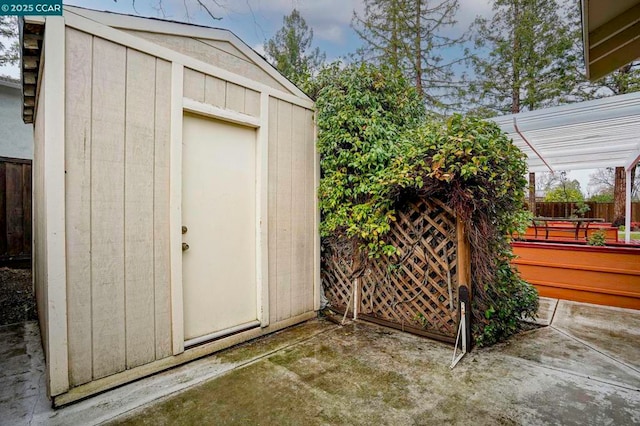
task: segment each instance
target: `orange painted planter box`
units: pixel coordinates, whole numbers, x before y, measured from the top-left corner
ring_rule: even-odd
[[[575,241],[575,227],[569,226],[563,223],[549,222],[548,238],[546,238],[545,227],[539,227],[536,235],[535,229],[533,226],[529,226],[522,237],[527,240],[554,241],[561,241],[565,242]],[[601,224],[592,224],[587,231],[587,238],[585,238],[585,233],[583,229],[579,230],[578,241],[580,243],[586,243],[588,237],[591,237],[595,232],[604,231],[607,243],[618,242],[618,229],[610,226],[604,226]]]
[[[640,309],[640,248],[618,247],[599,247],[568,244],[533,242],[512,242],[513,252],[517,257],[511,262],[520,272],[523,279],[535,286],[541,296],[605,305],[636,309]]]

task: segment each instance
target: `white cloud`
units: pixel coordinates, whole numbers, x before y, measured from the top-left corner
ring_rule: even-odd
[[[264,49],[264,44],[262,43],[257,43],[259,44],[254,44],[252,47],[252,49],[262,56],[265,56],[266,54],[265,50]]]
[[[460,0],[460,7],[457,14],[458,25],[462,26],[466,28],[473,22],[478,15],[490,18],[492,10],[491,0]]]
[[[319,39],[325,40],[336,43],[340,43],[344,41],[344,28],[341,26],[335,24],[333,25],[322,26],[314,31],[314,38],[316,37]]]

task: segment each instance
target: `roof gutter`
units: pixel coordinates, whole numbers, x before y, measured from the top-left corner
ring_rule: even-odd
[[[513,121],[514,129],[529,147],[538,157],[546,166],[550,171],[552,173],[554,173],[554,171],[551,167],[547,162],[531,143],[528,140],[520,130],[517,124],[517,121],[515,117],[513,117]]]

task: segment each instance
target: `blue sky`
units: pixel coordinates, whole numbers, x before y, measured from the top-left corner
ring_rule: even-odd
[[[196,0],[66,0],[63,3],[88,8],[145,16],[150,16],[194,23],[228,29],[232,31],[249,45],[260,52],[265,41],[272,37],[281,26],[283,16],[289,14],[293,8],[297,8],[314,32],[314,44],[327,54],[329,61],[355,52],[361,41],[350,26],[354,11],[361,14],[364,8],[362,0],[201,0],[215,15],[223,18],[218,21],[212,20],[198,4]],[[459,24],[450,31],[454,33],[464,32],[476,16],[490,12],[490,0],[460,0],[460,9],[458,13]]]
[[[120,13],[169,19],[228,29],[232,31],[256,51],[263,54],[263,44],[281,28],[283,16],[289,14],[293,8],[297,8],[314,32],[314,46],[325,52],[329,61],[354,53],[361,43],[359,38],[350,25],[354,11],[362,16],[364,6],[362,0],[201,0],[220,20],[213,20],[198,4],[198,0],[63,0],[66,4],[98,10],[105,10]],[[491,11],[490,0],[460,0],[460,8],[457,15],[458,24],[446,31],[452,36],[458,35],[467,30],[471,22],[479,15],[489,15]],[[18,78],[19,73],[16,69],[0,69],[0,74],[8,74]],[[456,57],[461,55],[461,50],[444,53],[446,57]]]

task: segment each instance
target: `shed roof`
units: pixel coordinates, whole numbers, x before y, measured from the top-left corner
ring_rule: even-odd
[[[640,92],[608,97],[590,101],[497,117],[492,119],[512,138],[514,142],[528,157],[529,172],[588,169],[595,168],[624,166],[629,169],[637,163],[640,158]]]
[[[116,30],[131,30],[152,33],[197,38],[203,40],[222,41],[230,44],[237,49],[258,67],[276,81],[293,96],[311,101],[307,95],[284,76],[264,58],[229,30],[166,20],[126,15],[110,12],[99,11],[64,5],[64,15],[66,20],[70,16],[79,17],[100,26],[109,27]],[[22,65],[24,92],[24,98],[23,117],[25,122],[29,123],[33,121],[33,110],[35,102],[39,69],[40,54],[43,46],[42,41],[46,19],[39,17],[26,17],[21,22]]]

